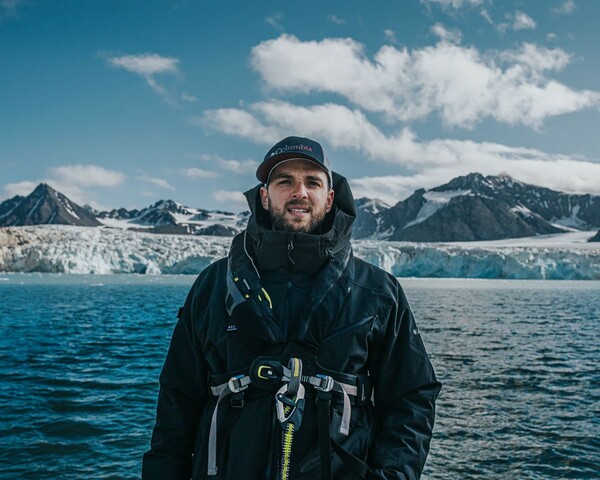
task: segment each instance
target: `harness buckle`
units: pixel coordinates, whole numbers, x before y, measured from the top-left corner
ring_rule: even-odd
[[[333,389],[334,385],[334,379],[330,376],[325,375],[321,374],[317,374],[316,377],[322,382],[318,385],[314,385],[314,388],[320,391],[325,392],[329,392]]]
[[[246,375],[237,375],[239,376],[232,377],[228,382],[228,386],[229,390],[233,393],[237,393],[242,391],[248,388],[248,384],[241,381],[245,376]]]
[[[283,367],[279,359],[268,357],[258,357],[251,365],[249,374],[253,385],[263,389],[271,389],[277,386],[281,383],[283,376]]]

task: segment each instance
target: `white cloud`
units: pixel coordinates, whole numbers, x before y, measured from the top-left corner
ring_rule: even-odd
[[[391,29],[385,29],[384,31],[384,35],[387,42],[389,42],[393,44],[397,43],[397,39],[395,31]]]
[[[523,12],[519,11],[515,12],[513,24],[512,26],[515,31],[527,29],[533,29],[536,27],[536,23],[530,16]]]
[[[181,95],[181,99],[187,102],[193,103],[198,101],[198,98],[195,96],[183,92]]]
[[[324,92],[341,95],[360,108],[372,112],[383,113],[389,121],[407,122],[425,118],[435,111],[448,126],[470,128],[489,117],[502,123],[517,124],[538,128],[547,117],[568,113],[596,106],[600,101],[600,93],[595,91],[575,90],[547,77],[547,62],[531,62],[518,54],[527,48],[542,59],[554,58],[553,70],[564,68],[570,57],[561,49],[548,50],[540,47],[526,46],[514,52],[509,51],[482,53],[476,49],[441,41],[435,45],[409,51],[385,45],[375,55],[373,61],[366,57],[363,45],[349,38],[328,39],[304,42],[292,35],[282,35],[278,38],[260,43],[252,49],[251,64],[272,91],[298,93]],[[258,133],[260,137],[277,137],[272,128],[265,127],[259,132],[253,118],[240,109],[219,110],[219,118],[214,120],[231,126],[233,135],[237,129]]]
[[[247,202],[245,197],[242,192],[238,191],[231,191],[220,190],[213,192],[213,197],[216,201],[221,202],[225,202],[231,204],[233,204],[237,207],[242,207],[247,206]]]
[[[284,17],[283,13],[280,12],[275,14],[265,17],[265,22],[270,25],[276,29],[280,31],[284,31],[284,29],[281,22],[282,22]]]
[[[168,102],[173,103],[169,93],[162,85],[158,83],[155,77],[160,74],[178,74],[178,70],[179,60],[172,57],[166,57],[156,54],[147,53],[138,55],[126,55],[110,57],[106,58],[110,67],[122,69],[135,74],[142,76],[150,87],[157,93],[163,96]]]
[[[254,172],[258,166],[258,162],[251,160],[229,160],[221,159],[218,164],[224,169],[236,173],[241,174],[245,174],[250,172]]]
[[[486,174],[505,172],[524,181],[543,185],[565,191],[600,193],[600,164],[581,158],[550,154],[531,148],[513,147],[495,143],[445,139],[421,141],[411,129],[405,127],[393,135],[386,135],[368,120],[362,112],[341,105],[329,104],[306,107],[275,101],[251,104],[251,112],[243,111],[257,127],[257,134],[269,128],[284,132],[292,130],[302,135],[321,139],[329,146],[337,150],[349,150],[361,153],[368,159],[402,166],[410,171],[411,182],[407,183],[407,190],[417,185],[430,187],[445,182],[454,176],[476,171]],[[213,123],[217,130],[260,143],[272,143],[249,131],[238,131],[223,123]],[[209,111],[206,115],[212,118],[219,117],[218,111]],[[335,155],[330,154],[336,169]],[[382,199],[389,201],[389,196]]]
[[[483,0],[421,0],[421,4],[422,3],[426,5],[438,5],[444,8],[448,8],[459,9],[465,7],[471,7],[481,5],[483,2]]]
[[[554,8],[552,8],[552,12],[561,15],[567,15],[571,14],[575,11],[576,7],[575,1],[573,0],[565,0],[562,4]]]
[[[48,183],[47,180],[41,180],[37,182],[33,181],[25,181],[10,183],[3,186],[3,190],[6,198],[11,198],[17,195],[22,196],[26,196],[30,194],[35,189],[38,184],[43,182]]]
[[[270,127],[265,127],[250,114],[243,110],[232,108],[224,109],[207,110],[202,117],[192,119],[192,124],[203,126],[207,128],[215,129],[227,134],[243,137],[259,143],[273,143],[284,136],[283,131]]]
[[[532,75],[538,75],[546,71],[559,71],[565,68],[570,62],[571,56],[561,49],[549,49],[528,43],[524,43],[516,50],[503,52],[501,56],[506,62],[513,62],[514,65],[527,66],[530,70]]]
[[[488,10],[484,8],[483,7],[480,11],[481,16],[489,23],[494,26],[494,22]]]
[[[212,178],[216,176],[216,173],[214,172],[194,167],[190,167],[192,168],[187,168],[180,171],[186,176],[193,178]]]
[[[209,162],[229,172],[237,173],[243,175],[254,172],[258,167],[258,162],[250,159],[242,160],[227,159],[223,158],[218,155],[214,155],[200,154],[193,157],[204,162]],[[191,168],[184,171],[186,172],[197,171],[199,176],[211,176],[213,177],[217,174],[206,170],[202,170],[198,168]]]
[[[392,205],[412,194],[418,188],[432,188],[446,183],[452,178],[474,172],[478,172],[484,175],[498,175],[502,173],[508,173],[513,178],[526,183],[543,186],[554,190],[572,193],[589,193],[600,195],[600,163],[588,162],[566,158],[556,158],[552,160],[518,160],[497,159],[489,163],[469,163],[439,168],[425,169],[415,173],[402,176],[368,177],[350,180],[355,198],[366,197],[376,197]]]
[[[171,57],[165,57],[155,54],[143,54],[141,55],[125,55],[108,59],[110,65],[116,68],[120,68],[130,72],[145,76],[150,76],[161,73],[177,73],[179,60]]]
[[[7,196],[22,195],[29,195],[39,183],[46,183],[56,190],[65,195],[79,205],[89,204],[98,209],[106,209],[106,207],[94,201],[95,193],[88,189],[95,187],[115,187],[123,183],[126,178],[126,174],[95,165],[84,165],[79,164],[59,166],[49,169],[49,177],[36,180],[11,183],[4,186],[3,190]]]
[[[84,188],[95,187],[111,187],[119,185],[126,179],[126,175],[117,171],[107,169],[101,166],[95,165],[73,164],[75,165],[66,165],[55,167],[50,169],[50,173],[61,183],[69,184]]]
[[[339,25],[343,25],[346,24],[346,21],[338,16],[333,14],[327,16],[327,20],[332,23]]]
[[[146,176],[140,176],[139,175],[138,180],[154,185],[160,188],[166,189],[171,191],[175,191],[175,188],[171,185],[165,180],[161,178],[152,177]]]
[[[438,22],[431,27],[431,31],[443,41],[451,43],[460,43],[461,39],[462,39],[462,35],[460,31],[456,29],[450,30],[446,29],[444,25]]]
[[[546,38],[547,38],[548,41],[553,41],[557,39],[557,35],[556,34],[551,32],[552,33],[548,33]]]
[[[415,175],[395,176],[367,177],[349,180],[354,197],[357,199],[363,197],[374,198],[378,198],[390,205],[394,205],[399,201],[404,199],[418,189],[432,186],[431,181],[426,175],[414,174]]]
[[[527,14],[521,11],[517,11],[514,13],[506,13],[504,16],[504,21],[495,21],[487,9],[483,8],[480,13],[484,19],[496,29],[499,33],[503,34],[510,30],[516,31],[536,28],[537,24],[534,19]]]

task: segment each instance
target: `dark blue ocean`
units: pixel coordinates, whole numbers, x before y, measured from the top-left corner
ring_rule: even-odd
[[[439,401],[433,444],[423,479],[600,479],[600,282],[402,279],[437,374],[444,385]],[[176,313],[194,279],[186,276],[66,276],[31,274],[0,274],[0,479],[139,479],[142,453],[147,449],[154,418],[158,376],[176,319]]]

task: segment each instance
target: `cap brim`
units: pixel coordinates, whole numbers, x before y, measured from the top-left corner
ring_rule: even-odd
[[[323,165],[315,159],[308,155],[297,152],[292,153],[285,153],[271,157],[263,162],[257,169],[256,176],[261,183],[266,184],[272,170],[279,164],[287,160],[300,159],[309,161],[321,169],[328,175],[330,175]]]

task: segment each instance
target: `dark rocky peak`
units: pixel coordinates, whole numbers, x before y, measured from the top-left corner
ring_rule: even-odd
[[[58,192],[55,190],[47,184],[43,182],[42,182],[35,188],[29,196],[32,197],[55,194]]]
[[[21,202],[25,197],[18,195],[15,196],[0,203],[0,219],[9,215]]]
[[[93,215],[83,208],[72,201],[68,198],[45,183],[41,183],[33,190],[31,194],[24,198],[9,212],[0,218],[0,224],[6,226],[15,226],[49,224],[58,224],[84,226],[98,226],[100,224]]]
[[[492,193],[504,191],[521,191],[533,188],[542,188],[520,182],[504,172],[497,176],[490,175],[484,176],[479,173],[475,172],[464,176],[456,177],[446,184],[436,187],[430,190],[436,192],[462,190],[469,190],[475,194],[483,194],[488,195]]]
[[[94,208],[90,205],[89,204],[85,204],[82,208],[89,213],[97,217],[101,212]]]
[[[124,220],[128,220],[136,217],[140,212],[136,209],[128,210],[124,208],[120,208],[118,209],[114,209],[109,212],[105,211],[99,213],[97,218],[107,219],[105,218]]]
[[[477,191],[490,188],[494,185],[488,181],[482,174],[474,172],[464,176],[456,177],[446,184],[430,189],[436,192],[460,190],[470,190]]]
[[[186,207],[170,199],[165,200],[160,200],[154,204],[151,208],[157,210],[173,213],[185,215],[190,215],[193,213]]]

